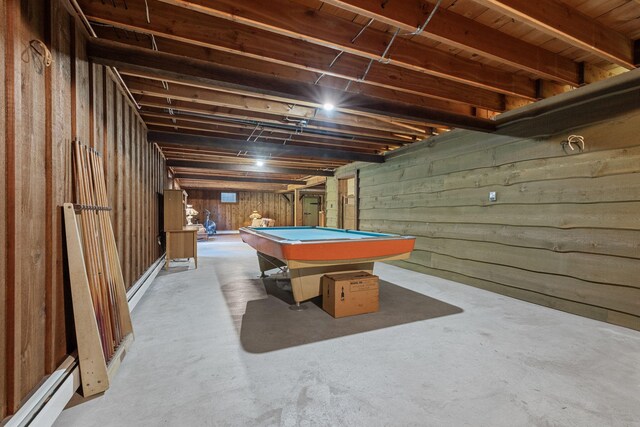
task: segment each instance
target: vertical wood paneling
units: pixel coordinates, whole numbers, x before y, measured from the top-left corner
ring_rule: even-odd
[[[63,6],[58,1],[51,1],[51,36],[54,59],[51,70],[52,124],[52,188],[55,196],[52,200],[53,214],[52,228],[49,232],[49,236],[54,242],[52,255],[56,271],[53,275],[51,298],[47,303],[48,311],[52,316],[46,320],[52,324],[52,333],[48,352],[53,352],[47,369],[50,373],[63,361],[67,353],[75,348],[75,339],[66,337],[67,326],[71,317],[66,309],[72,306],[65,299],[65,288],[64,273],[66,269],[65,255],[63,241],[64,237],[62,204],[71,199],[68,164],[66,159],[70,159],[71,126],[68,116],[72,99],[69,85],[71,69],[71,40],[70,27],[72,20]]]
[[[115,144],[116,148],[115,155],[116,168],[114,173],[115,177],[115,183],[116,201],[115,205],[116,229],[116,240],[118,251],[121,261],[124,276],[124,221],[124,208],[125,168],[125,145],[124,140],[125,136],[123,107],[124,103],[123,96],[119,91],[115,91],[115,116],[114,120],[115,130]]]
[[[28,44],[31,39],[44,40],[44,3],[23,1],[21,5],[20,38],[21,57],[28,56],[28,61],[22,59],[20,73],[21,108],[15,111],[20,115],[20,125],[16,130],[16,181],[15,195],[18,212],[16,216],[15,228],[17,243],[16,252],[21,254],[16,259],[16,269],[15,284],[20,303],[16,307],[16,315],[21,316],[21,337],[16,346],[19,356],[20,385],[15,389],[19,394],[14,400],[14,404],[19,402],[41,379],[46,370],[44,365],[45,327],[45,299],[46,293],[45,248],[42,243],[45,239],[45,224],[41,215],[46,205],[45,165],[46,123],[45,82],[45,67],[41,57],[35,54]]]
[[[143,124],[106,69],[87,62],[84,37],[60,1],[6,0],[0,3],[0,169],[3,190],[0,195],[0,308],[0,420],[16,411],[24,400],[61,361],[75,350],[75,343],[70,302],[66,300],[66,256],[63,243],[62,203],[72,201],[71,143],[74,138],[95,148],[105,157],[105,172],[121,261],[127,273],[128,288],[159,255],[154,230],[148,226],[158,190],[150,179],[165,172],[165,166],[156,149],[148,145]],[[46,43],[54,56],[50,68],[45,67],[40,56],[30,47],[30,41],[38,39]]]
[[[132,134],[132,128],[130,124],[131,113],[125,101],[123,107],[124,148],[123,149],[124,161],[123,166],[124,170],[123,185],[123,192],[124,196],[123,207],[124,232],[123,239],[124,240],[123,259],[129,261],[123,263],[123,271],[125,283],[131,283],[131,219],[131,181],[132,177],[131,170],[132,146],[131,142]]]
[[[105,73],[105,131],[105,144],[106,148],[104,152],[105,174],[107,192],[107,196],[110,204],[113,208],[110,213],[113,229],[116,234],[117,228],[116,216],[117,208],[116,185],[118,173],[116,155],[116,123],[115,119],[117,114],[116,109],[116,96],[114,92],[114,83],[109,76],[109,73]]]
[[[0,396],[0,419],[4,418],[8,411],[7,405],[8,401],[8,375],[4,375],[8,370],[7,360],[9,355],[7,343],[9,331],[9,317],[7,313],[8,296],[7,291],[8,281],[7,262],[7,216],[9,212],[7,206],[8,173],[7,162],[7,148],[11,134],[10,128],[13,122],[13,117],[6,91],[10,87],[9,83],[12,79],[12,67],[0,66],[0,99],[7,99],[7,102],[0,102],[0,175],[2,179],[0,195],[0,211],[7,215],[0,215],[0,278],[5,284],[0,286]],[[0,5],[0,62],[9,65],[13,63],[12,57],[7,54],[7,44],[11,43],[8,33],[9,23],[7,19],[7,8],[11,2],[3,1]]]
[[[211,210],[212,214],[211,218],[215,221],[218,230],[236,230],[241,227],[250,225],[249,216],[255,208],[263,217],[275,219],[277,226],[293,225],[291,203],[281,194],[262,192],[238,192],[238,204],[220,203],[220,191],[198,190],[186,190],[189,196],[187,201],[199,212],[198,219],[203,223],[205,219],[205,209]]]
[[[20,355],[22,318],[17,307],[21,304],[20,297],[18,290],[19,271],[16,267],[17,252],[21,248],[16,240],[16,218],[18,214],[18,204],[15,197],[16,187],[16,153],[17,137],[21,124],[21,117],[18,113],[21,109],[21,93],[19,89],[19,84],[21,67],[19,60],[20,43],[18,23],[20,19],[20,6],[17,0],[6,0],[6,20],[8,29],[6,39],[6,62],[10,66],[6,68],[5,89],[7,114],[6,125],[6,150],[5,175],[6,211],[5,225],[6,263],[6,315],[7,321],[6,328],[6,371],[7,375],[6,400],[5,404],[8,411],[14,411],[20,396],[19,392],[21,373]]]
[[[75,32],[75,92],[75,113],[76,127],[74,137],[85,144],[89,144],[91,140],[91,104],[90,95],[91,91],[90,78],[90,65],[87,59],[86,52],[86,41],[81,31],[77,29]]]
[[[138,184],[139,180],[138,173],[138,127],[134,121],[133,112],[130,112],[131,140],[131,175],[129,179],[129,207],[130,211],[129,213],[131,228],[129,229],[130,251],[129,260],[131,264],[129,283],[131,283],[138,274],[138,254],[135,249],[135,245],[138,240],[138,203],[136,203],[138,194]]]
[[[92,113],[91,117],[92,133],[92,146],[100,153],[105,153],[104,140],[104,133],[105,129],[104,124],[105,111],[104,110],[103,81],[103,71],[104,69],[101,65],[91,64],[90,73],[90,81],[92,86],[90,91],[91,97],[91,109]]]

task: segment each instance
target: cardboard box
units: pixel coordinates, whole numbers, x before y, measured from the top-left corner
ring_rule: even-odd
[[[323,300],[323,310],[337,318],[367,313],[376,312],[379,308],[379,285],[377,276],[362,271],[356,272],[324,275],[322,278]]]

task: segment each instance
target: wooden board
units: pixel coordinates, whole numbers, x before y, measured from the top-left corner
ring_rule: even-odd
[[[125,335],[111,359],[107,362],[104,358],[98,325],[93,307],[89,281],[83,261],[84,257],[81,235],[82,228],[73,204],[64,203],[64,211],[67,241],[67,248],[70,262],[69,269],[78,352],[82,393],[85,398],[101,393],[107,390],[133,340],[133,332],[124,287],[119,295],[119,304],[128,309],[121,311],[121,319]]]

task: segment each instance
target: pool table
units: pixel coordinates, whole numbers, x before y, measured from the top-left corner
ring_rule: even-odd
[[[321,278],[325,273],[363,271],[372,273],[375,261],[399,260],[408,258],[414,247],[415,237],[322,227],[274,227],[256,228],[246,227],[240,229],[242,240],[257,250],[260,269],[264,278],[264,272],[279,267],[288,266],[294,299],[298,305],[302,301],[321,295]]]

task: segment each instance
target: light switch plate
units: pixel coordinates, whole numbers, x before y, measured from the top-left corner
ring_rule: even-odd
[[[489,192],[489,199],[492,203],[493,202],[497,201],[497,193],[493,191],[491,192]]]

